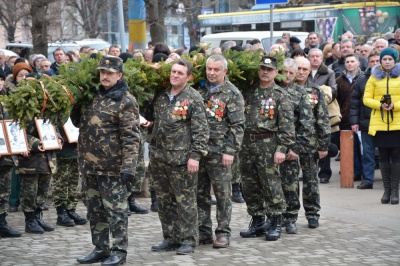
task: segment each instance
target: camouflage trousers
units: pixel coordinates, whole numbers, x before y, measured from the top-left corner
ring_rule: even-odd
[[[285,202],[278,167],[274,162],[274,155],[276,147],[276,143],[275,140],[270,138],[252,142],[251,140],[245,137],[243,143],[242,150],[240,154],[242,170],[242,182],[243,192],[247,207],[248,214],[252,216],[266,216],[266,206],[269,206],[269,214],[273,216],[280,216],[285,208]]]
[[[299,172],[299,164],[298,160],[293,160],[289,161],[285,161],[279,165],[279,170],[281,178],[282,185],[282,189],[285,197],[286,208],[283,213],[283,217],[286,221],[297,222],[298,212],[300,208],[299,191],[299,182],[298,178]]]
[[[155,190],[159,208],[158,212],[162,227],[163,234],[163,238],[174,243],[188,244],[194,247],[198,240],[198,223],[197,200],[196,202],[198,174],[196,173],[188,174],[187,165],[173,165],[156,160],[151,160],[151,167]]]
[[[53,175],[53,182],[52,184],[53,188],[52,197],[54,207],[58,207],[64,205],[69,210],[77,209],[76,208],[78,201],[77,196],[78,190],[79,176],[78,163],[77,159],[68,159],[60,158],[56,160],[58,169],[56,174]]]
[[[87,204],[88,218],[90,222],[92,241],[96,251],[102,251],[109,252],[111,249],[111,254],[122,255],[127,254],[128,242],[128,236],[127,232],[128,228],[128,219],[126,211],[128,194],[126,188],[126,183],[118,176],[85,175],[87,194]],[[110,233],[111,235],[111,248],[110,245]]]
[[[20,180],[20,199],[23,212],[33,212],[39,206],[45,203],[48,196],[48,192],[50,184],[51,174],[19,174]]]
[[[145,177],[145,169],[146,171],[144,156],[145,146],[145,142],[141,139],[139,147],[138,155],[138,159],[136,167],[136,170],[134,174],[134,179],[127,182],[127,190],[129,194],[129,195],[133,193],[140,193],[142,184]]]
[[[197,203],[199,226],[199,236],[212,236],[211,203],[211,197],[210,190],[212,185],[217,200],[216,215],[218,225],[215,231],[216,236],[222,235],[229,236],[231,235],[231,229],[229,225],[231,220],[232,207],[231,196],[231,179],[232,177],[231,166],[225,167],[222,164],[222,154],[210,154],[200,160],[200,168],[198,177]]]
[[[237,154],[234,156],[234,160],[232,166],[231,164],[232,174],[232,178],[231,183],[234,184],[240,184],[241,182],[241,172],[240,159],[239,154]]]
[[[307,219],[313,218],[318,219],[320,215],[319,216],[319,212],[321,208],[320,203],[320,196],[318,184],[318,168],[317,161],[312,153],[306,154],[300,154],[300,163],[303,175],[303,188],[302,190],[303,206],[305,210],[305,214]]]
[[[11,165],[0,165],[0,214],[6,213],[6,206],[8,203],[11,186],[10,188],[11,177],[11,174],[13,166]]]

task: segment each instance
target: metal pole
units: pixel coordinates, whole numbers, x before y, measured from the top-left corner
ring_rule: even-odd
[[[119,29],[121,46],[121,50],[122,52],[126,52],[125,37],[124,19],[123,9],[122,0],[118,0],[118,4],[119,24]]]
[[[108,0],[108,5],[107,18],[108,36],[108,40],[111,44],[112,42],[112,35],[111,31],[112,33],[111,22],[111,11],[112,7],[111,4],[111,0]]]
[[[273,44],[273,30],[274,32],[273,27],[274,29],[273,22],[273,11],[274,5],[272,4],[270,4],[270,50]]]

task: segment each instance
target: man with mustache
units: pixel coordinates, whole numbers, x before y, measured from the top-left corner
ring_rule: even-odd
[[[88,264],[100,262],[104,265],[118,265],[126,262],[128,243],[127,229],[128,225],[127,211],[127,201],[128,195],[126,183],[134,178],[135,169],[138,157],[138,151],[140,138],[139,133],[139,107],[135,99],[127,90],[128,84],[122,79],[123,71],[123,61],[118,57],[104,55],[99,64],[101,86],[91,102],[84,108],[74,107],[71,118],[75,126],[79,127],[80,131],[78,143],[78,159],[81,172],[86,181],[86,193],[88,216],[90,223],[92,242],[95,247],[94,251],[86,257],[79,258],[78,262],[82,264]]]
[[[279,165],[285,161],[286,155],[295,139],[295,130],[293,120],[294,115],[290,97],[282,88],[275,84],[274,79],[278,74],[276,57],[263,56],[259,65],[259,82],[250,88],[244,90],[243,96],[245,101],[245,127],[242,150],[240,154],[242,166],[242,177],[244,197],[247,205],[248,214],[253,217],[248,230],[240,232],[241,236],[245,238],[260,236],[265,234],[266,240],[273,241],[279,239],[281,234],[282,214],[285,204],[281,181],[279,174]],[[268,227],[265,222],[266,205],[271,216],[271,223]]]

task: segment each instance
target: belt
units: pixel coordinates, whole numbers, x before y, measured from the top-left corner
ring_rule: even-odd
[[[244,135],[245,137],[250,139],[250,141],[257,141],[262,140],[268,138],[270,138],[274,136],[274,133],[270,132],[272,133],[256,134],[246,134]]]

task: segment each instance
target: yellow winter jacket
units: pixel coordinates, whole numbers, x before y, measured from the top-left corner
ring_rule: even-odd
[[[400,130],[400,63],[397,63],[393,69],[388,73],[383,70],[379,65],[372,68],[371,75],[366,85],[363,101],[366,106],[372,108],[371,119],[370,117],[369,135],[375,136],[377,131],[391,131]],[[381,105],[380,101],[383,95],[390,94],[391,98],[394,103],[393,114],[393,119],[390,111],[381,110]]]

